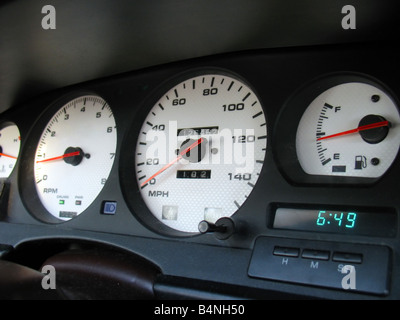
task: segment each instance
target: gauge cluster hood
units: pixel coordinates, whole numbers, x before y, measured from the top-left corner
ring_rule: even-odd
[[[357,0],[351,2],[356,10],[356,29],[346,30],[342,29],[343,7],[349,3],[345,1],[327,1],[265,0],[245,1],[241,0],[203,1],[168,0],[154,1],[105,0],[89,1],[74,0],[70,1],[55,0],[51,2],[56,14],[55,29],[42,29],[42,20],[46,18],[47,11],[41,9],[50,3],[46,1],[25,0],[21,1],[3,1],[0,7],[0,112],[47,91],[73,84],[152,66],[191,58],[245,50],[345,43],[379,40],[389,37],[397,22],[396,1]]]

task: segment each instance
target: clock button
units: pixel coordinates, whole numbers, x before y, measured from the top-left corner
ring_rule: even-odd
[[[304,249],[301,257],[307,259],[327,260],[329,260],[330,252],[328,251],[317,250],[309,249]]]
[[[362,263],[362,254],[351,253],[341,252],[334,252],[333,255],[332,260],[337,262],[356,263]]]

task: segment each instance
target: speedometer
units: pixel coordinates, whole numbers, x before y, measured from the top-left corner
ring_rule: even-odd
[[[136,147],[135,162],[136,179],[141,196],[150,212],[158,221],[172,229],[188,233],[197,233],[199,223],[204,220],[214,224],[219,218],[232,216],[242,205],[255,187],[263,165],[267,143],[267,123],[261,103],[255,92],[243,81],[231,75],[210,73],[189,78],[169,88],[153,106],[143,122]]]

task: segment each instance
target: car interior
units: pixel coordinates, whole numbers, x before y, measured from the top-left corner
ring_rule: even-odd
[[[400,64],[398,8],[395,1],[359,0],[346,1],[244,0],[193,1],[183,0],[96,0],[5,0],[0,5],[0,299],[89,300],[289,300],[300,299],[347,300],[396,300],[400,298],[399,184],[400,170]],[[241,309],[229,309],[229,313],[241,313]]]

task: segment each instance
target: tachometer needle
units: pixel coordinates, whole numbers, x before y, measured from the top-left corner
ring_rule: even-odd
[[[8,157],[13,159],[17,159],[17,157],[16,157],[2,153],[0,153],[0,156]]]
[[[78,156],[80,153],[80,151],[75,151],[77,152],[73,152],[69,153],[59,156],[42,160],[36,161],[36,163],[48,162],[51,161],[63,159],[69,157]]]
[[[318,141],[328,139],[336,137],[350,134],[359,132],[360,131],[368,130],[381,127],[388,126],[389,126],[389,121],[380,121],[382,122],[378,122],[366,125],[360,126],[357,128],[351,130],[345,131],[338,133],[326,136],[321,137],[316,140]]]
[[[178,156],[154,174],[141,184],[141,188],[151,180],[157,176],[170,167],[177,162],[187,153],[192,149],[201,144],[204,140],[203,138],[200,138],[182,151],[180,152]]]

